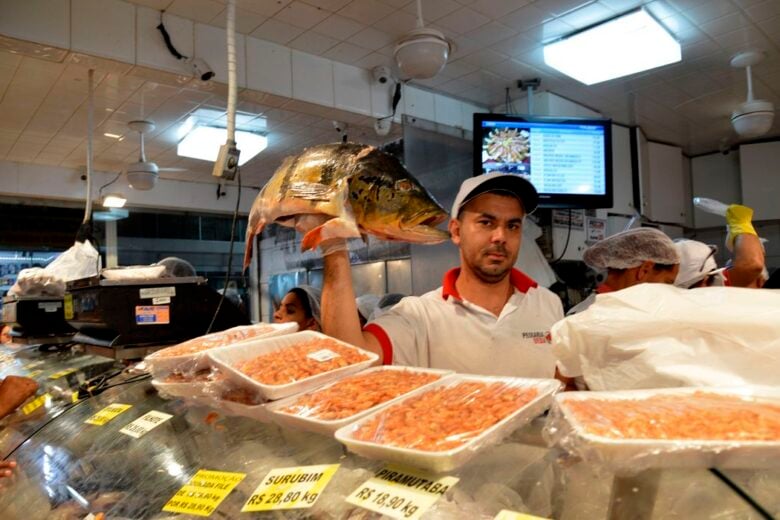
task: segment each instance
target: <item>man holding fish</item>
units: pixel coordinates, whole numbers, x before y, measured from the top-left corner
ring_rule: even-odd
[[[443,277],[442,287],[418,297],[408,297],[361,329],[355,302],[346,239],[369,233],[384,239],[426,243],[442,242],[448,235],[434,227],[446,219],[446,213],[396,159],[373,148],[347,144],[355,148],[333,149],[334,145],[317,146],[316,163],[305,157],[312,149],[284,164],[263,190],[253,206],[247,237],[248,256],[253,238],[271,220],[306,232],[301,246],[307,249],[319,246],[324,256],[324,277],[322,299],[322,329],[326,334],[380,354],[384,363],[455,370],[464,373],[548,378],[555,376],[555,360],[549,344],[549,328],[564,315],[559,298],[513,267],[520,249],[524,216],[536,208],[538,196],[532,184],[512,174],[486,174],[463,181],[452,208],[448,225],[450,237],[460,250],[460,267],[449,270]],[[301,186],[304,169],[309,185]],[[323,168],[331,170],[326,179]]]

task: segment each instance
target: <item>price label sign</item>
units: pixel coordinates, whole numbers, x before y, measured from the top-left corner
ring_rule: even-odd
[[[308,508],[313,506],[339,467],[339,463],[331,465],[319,465],[274,469],[270,471],[243,507],[241,512],[249,512]]]
[[[112,404],[98,412],[85,421],[85,424],[89,424],[98,426],[102,426],[109,422],[122,413],[132,407],[132,405],[122,404]]]
[[[51,401],[51,396],[47,393],[39,396],[22,407],[22,411],[24,415],[29,415],[41,407],[47,404]]]
[[[494,520],[547,520],[542,517],[535,516],[527,514],[515,512],[510,510],[501,510],[494,518]]]
[[[54,380],[64,377],[73,373],[77,371],[79,369],[75,368],[71,368],[63,370],[51,374],[50,376],[49,374],[49,379]]]
[[[172,415],[156,411],[151,411],[122,428],[119,432],[135,438],[139,438],[158,426],[172,418]]]
[[[416,520],[453,486],[458,482],[458,478],[449,476],[439,477],[408,469],[389,465],[356,489],[346,500],[351,504],[401,520]]]
[[[206,517],[211,515],[219,505],[245,477],[245,473],[239,473],[204,470],[199,470],[165,505],[162,510],[167,512],[187,514]]]

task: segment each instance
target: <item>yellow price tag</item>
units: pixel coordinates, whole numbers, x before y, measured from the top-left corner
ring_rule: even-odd
[[[52,397],[47,393],[37,397],[32,401],[22,407],[22,411],[24,415],[29,415],[39,408],[49,403]]]
[[[431,475],[414,470],[389,465],[356,489],[346,500],[351,504],[401,520],[416,520],[453,486],[458,482],[458,478],[449,476],[441,477]]]
[[[65,294],[64,299],[64,308],[63,310],[64,314],[64,318],[67,320],[73,319],[74,315],[73,298],[72,294]]]
[[[89,424],[98,426],[102,426],[109,422],[122,413],[132,407],[132,405],[122,404],[112,404],[98,412],[85,421],[85,424]]]
[[[33,378],[34,378],[40,375],[43,371],[41,370],[33,370],[26,375],[26,377]]]
[[[44,363],[44,360],[37,360],[39,361],[34,361],[27,364],[22,367],[26,370],[28,370],[38,367]]]
[[[64,377],[73,373],[77,371],[79,369],[75,368],[68,368],[70,369],[65,369],[54,373],[50,375],[49,374],[49,379],[55,380]]]
[[[204,470],[199,470],[165,505],[162,510],[167,512],[180,513],[201,516],[209,516],[229,494],[245,477],[245,473],[238,473]]]
[[[501,510],[494,518],[494,520],[548,520],[544,518],[528,514],[515,512],[510,510]]]
[[[73,393],[72,391],[71,397],[72,403],[74,403],[78,402],[79,398],[79,391],[74,391]]]
[[[241,511],[246,512],[308,508],[313,506],[339,467],[339,464],[334,464],[272,469],[266,476],[263,481],[252,494]]]

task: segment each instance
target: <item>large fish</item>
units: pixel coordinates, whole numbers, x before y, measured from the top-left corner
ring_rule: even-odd
[[[383,239],[431,244],[445,241],[450,234],[435,227],[447,219],[448,214],[396,158],[370,146],[351,143],[317,145],[296,156],[287,158],[257,196],[251,209],[246,236],[244,268],[250,263],[254,238],[268,224],[274,222],[306,232],[301,243],[303,251],[316,248],[322,241],[331,238],[356,238],[368,233]]]

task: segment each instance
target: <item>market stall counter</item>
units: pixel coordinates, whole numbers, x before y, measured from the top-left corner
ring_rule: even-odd
[[[59,415],[67,408],[87,396],[86,392],[78,392],[83,383],[110,374],[119,375],[124,367],[113,360],[87,354],[77,346],[51,350],[46,346],[36,346],[0,345],[0,379],[13,375],[26,377],[35,381],[38,387],[37,391],[13,412],[0,420],[0,456],[6,458],[23,442],[45,424]]]
[[[538,419],[492,447],[486,448],[456,470],[437,474],[360,457],[348,451],[331,436],[311,433],[245,417],[224,415],[226,411],[176,399],[162,399],[148,380],[112,388],[65,411],[15,452],[19,468],[0,494],[0,518],[82,519],[91,514],[106,518],[286,518],[357,519],[386,517],[436,519],[491,519],[505,510],[549,518],[619,518],[610,507],[612,476],[597,464],[583,462],[537,443],[544,418]],[[761,518],[745,501],[706,470],[669,470],[647,484],[658,488],[657,497],[631,518],[744,518]],[[732,479],[775,515],[780,509],[780,470],[728,472]],[[642,494],[643,478],[633,480],[633,493]]]

